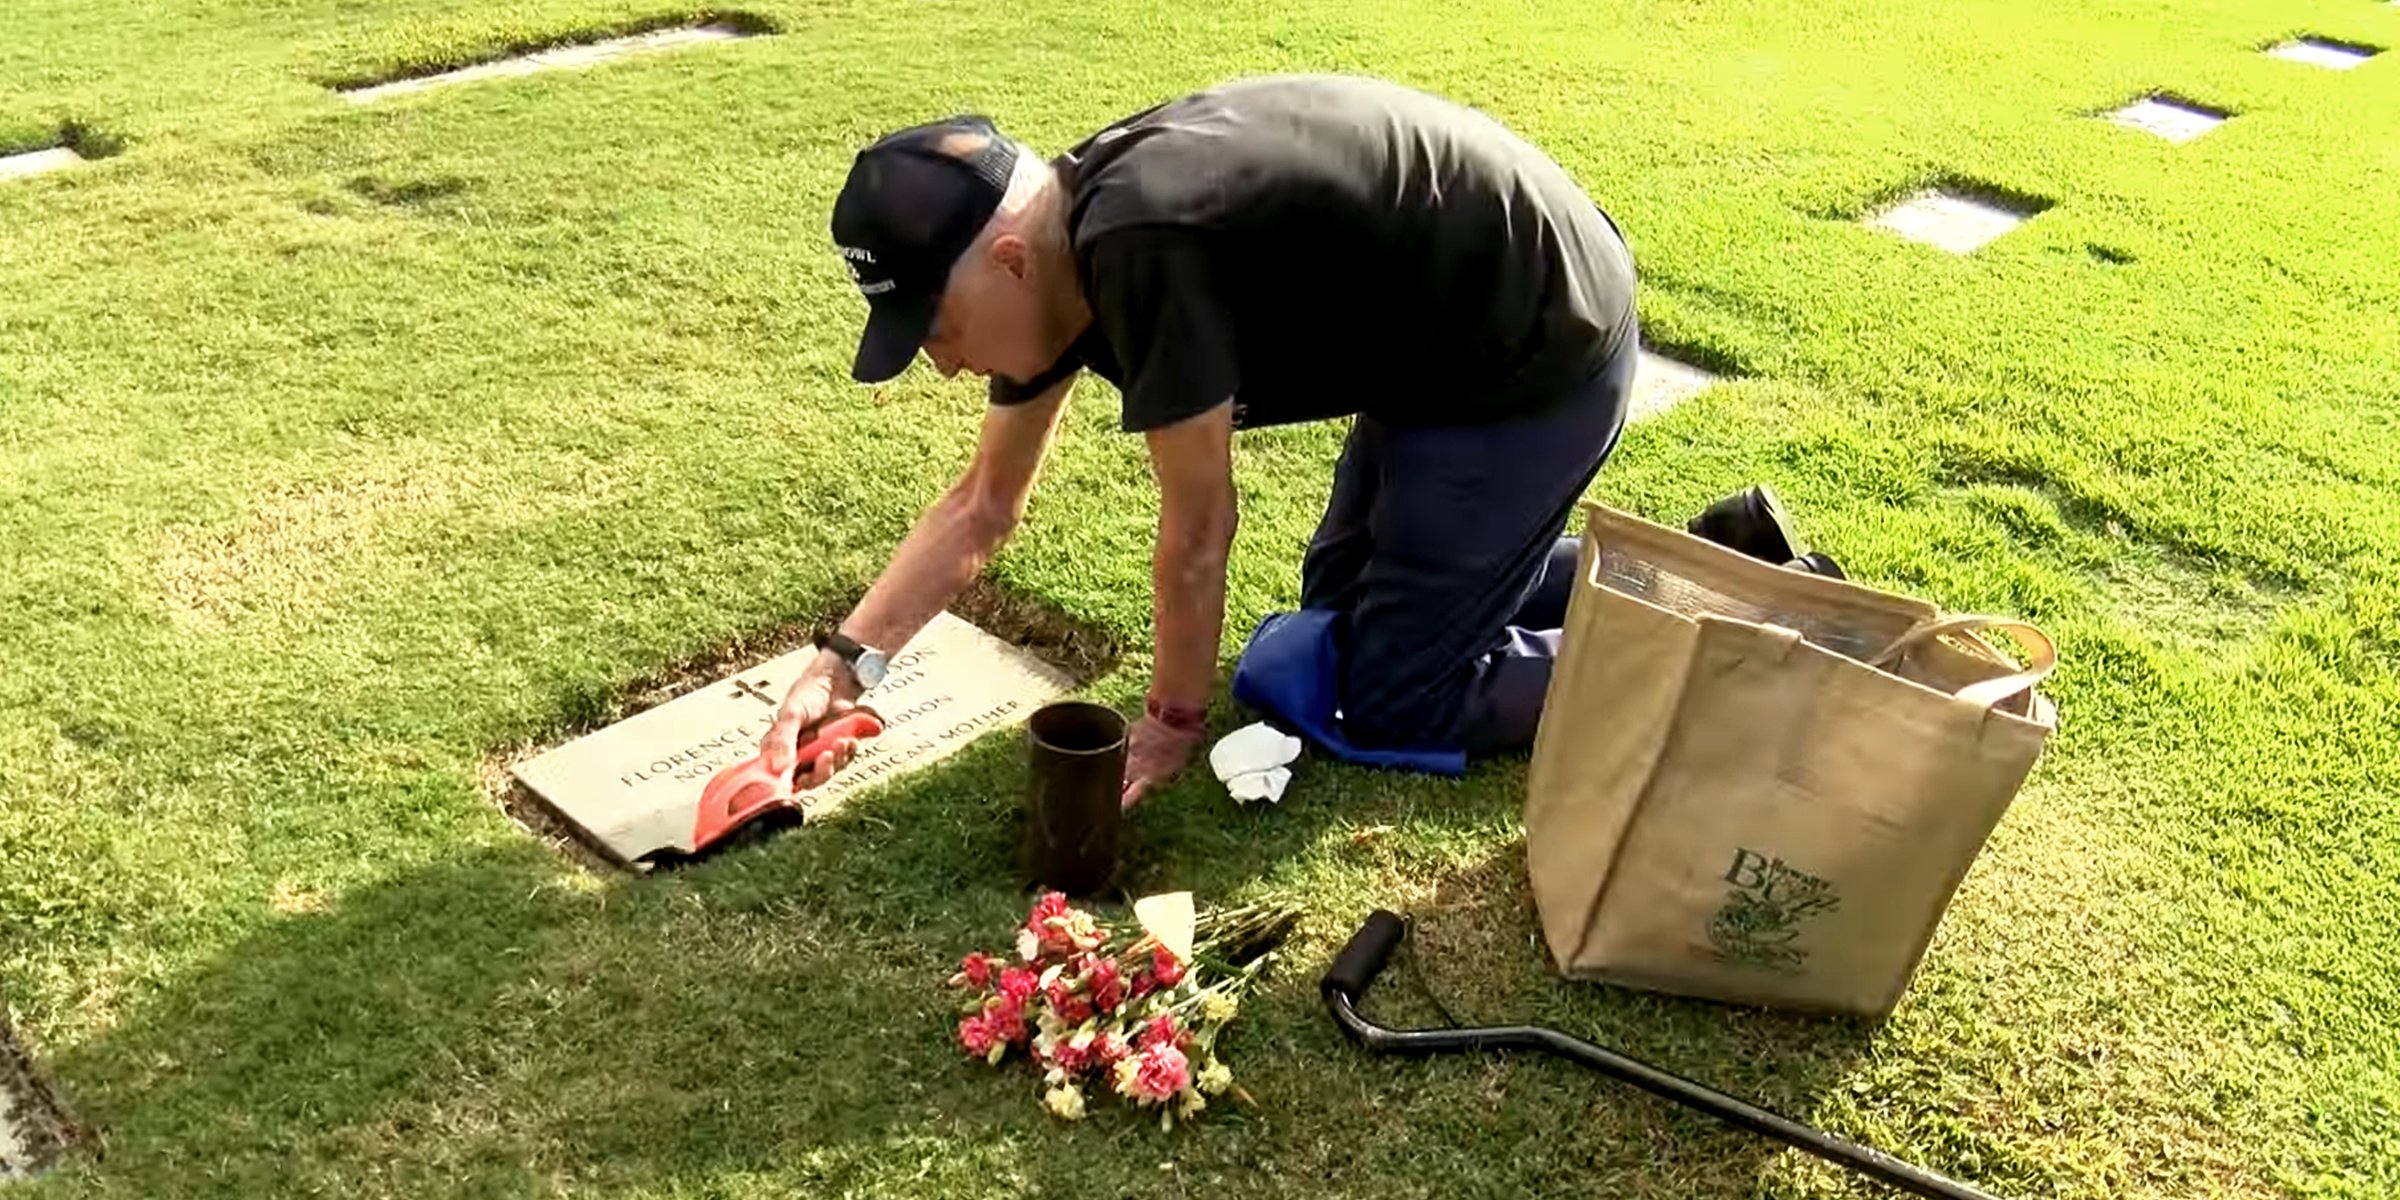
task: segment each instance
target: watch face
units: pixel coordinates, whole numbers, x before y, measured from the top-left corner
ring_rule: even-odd
[[[888,671],[888,658],[883,652],[870,649],[862,652],[853,665],[853,670],[863,688],[873,689],[882,682]]]

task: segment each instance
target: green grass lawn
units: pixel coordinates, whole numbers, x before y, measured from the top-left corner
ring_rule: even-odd
[[[2400,52],[2343,73],[2266,59],[2255,48],[2295,32],[2400,48],[2400,8],[2368,0],[1367,3],[761,3],[778,36],[354,107],[323,85],[675,14],[627,0],[287,0],[274,5],[14,0],[0,18],[0,150],[76,137],[115,156],[0,191],[0,998],[94,1138],[29,1196],[929,1196],[1818,1197],[1873,1193],[1809,1161],[1547,1060],[1370,1061],[1343,1043],[1315,1004],[1315,972],[1371,906],[1418,912],[1425,981],[1462,1019],[1553,1023],[2015,1197],[2394,1196],[2400,1177],[2400,266]],[[970,108],[1051,150],[1128,111],[1223,77],[1284,68],[1376,72],[1478,104],[1552,151],[1632,233],[1649,333],[1745,376],[1631,433],[1595,494],[1669,520],[1751,480],[1771,481],[1853,573],[1960,608],[2029,615],[2060,636],[2062,733],[1960,894],[1907,1001],[1880,1028],[1732,1009],[1557,981],[1540,958],[1516,823],[1523,763],[1487,764],[1461,783],[1308,764],[1281,808],[1244,809],[1190,777],[1138,811],[1129,872],[1137,886],[1301,899],[1312,916],[1229,1047],[1256,1101],[1169,1136],[1115,1111],[1063,1128],[1037,1114],[1029,1077],[988,1073],[950,1046],[940,976],[1013,920],[1017,742],[999,735],[814,827],[651,879],[594,875],[514,827],[490,799],[489,757],[591,727],[638,681],[778,636],[855,590],[968,452],[981,393],[922,373],[872,392],[845,378],[861,308],[823,229],[853,148],[885,128]],[[1145,678],[1152,499],[1139,441],[1113,433],[1115,397],[1087,383],[1028,524],[994,569],[998,584],[1114,633],[1131,650],[1094,693],[1126,701]],[[1245,434],[1229,639],[1291,602],[1340,429]],[[2054,207],[1973,257],[1955,258],[1859,226],[1878,200],[1947,177],[2044,199]],[[2182,147],[2089,116],[2156,89],[2240,114]],[[1399,973],[1376,1000],[1397,1021],[1432,1019]]]

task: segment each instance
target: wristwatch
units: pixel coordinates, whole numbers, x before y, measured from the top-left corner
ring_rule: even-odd
[[[830,650],[846,664],[863,689],[872,689],[881,683],[888,673],[889,657],[882,651],[865,645],[836,630],[818,634],[814,644],[821,650]]]

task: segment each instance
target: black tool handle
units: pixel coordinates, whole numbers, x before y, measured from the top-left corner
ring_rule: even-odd
[[[1321,982],[1322,995],[1338,1028],[1371,1053],[1419,1056],[1443,1053],[1533,1050],[1575,1061],[1671,1101],[1789,1145],[1914,1195],[1935,1200],[1998,1200],[1988,1192],[1923,1169],[1874,1148],[1855,1143],[1622,1054],[1548,1028],[1522,1026],[1421,1030],[1391,1029],[1364,1018],[1355,1007],[1407,935],[1406,921],[1389,911],[1376,910],[1341,950]]]
[[[1388,910],[1375,910],[1366,920],[1335,958],[1321,981],[1321,990],[1329,995],[1338,992],[1356,999],[1363,996],[1406,936],[1407,926],[1402,918]]]

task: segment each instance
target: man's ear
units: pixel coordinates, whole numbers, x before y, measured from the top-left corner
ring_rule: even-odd
[[[1012,233],[1002,233],[991,240],[989,251],[993,262],[1014,279],[1022,281],[1030,275],[1032,268],[1032,254],[1030,245],[1023,237]]]

